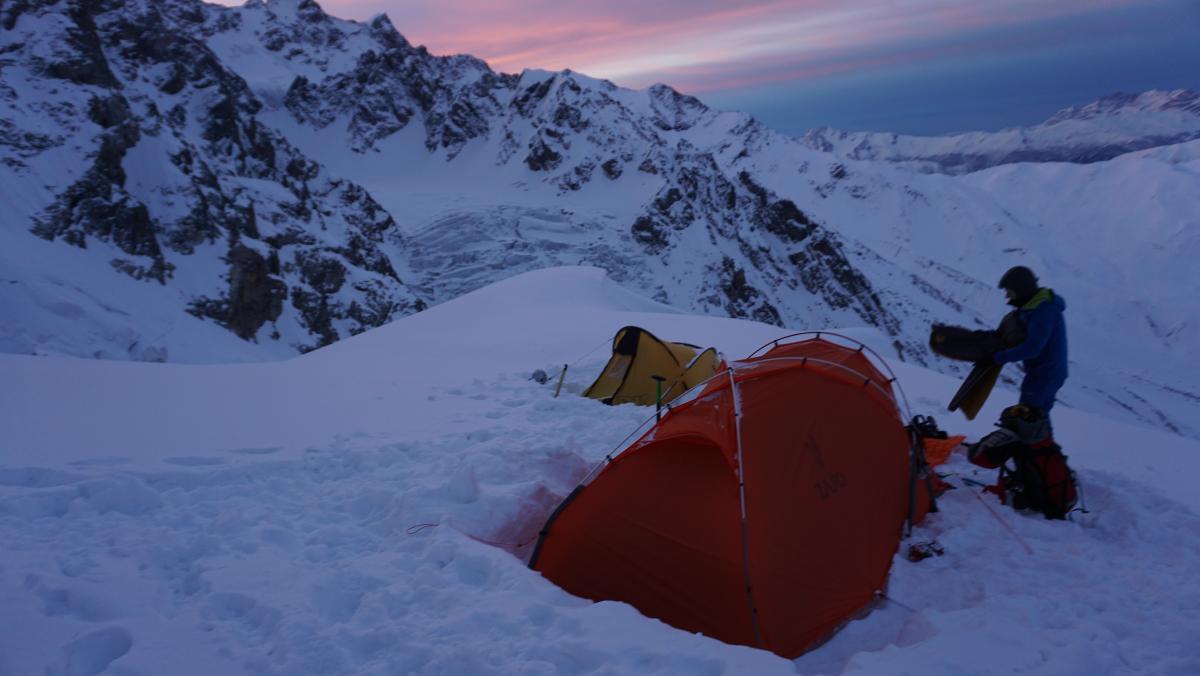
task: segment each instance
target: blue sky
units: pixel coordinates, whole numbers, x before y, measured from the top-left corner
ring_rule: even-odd
[[[888,68],[867,69],[827,77],[776,82],[756,87],[705,92],[701,96],[713,106],[747,111],[780,131],[797,134],[816,126],[922,134],[935,134],[1036,124],[1063,107],[1083,104],[1116,91],[1137,92],[1152,89],[1200,88],[1200,2],[1164,2],[1114,11],[1102,16],[1063,22],[1024,49],[998,50],[971,56]]]

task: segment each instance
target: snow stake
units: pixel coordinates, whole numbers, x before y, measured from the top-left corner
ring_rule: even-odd
[[[558,398],[569,364],[564,364],[564,365],[557,383],[554,395],[554,398]]]

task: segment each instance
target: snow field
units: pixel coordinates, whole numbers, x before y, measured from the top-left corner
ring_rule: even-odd
[[[1018,535],[1012,535],[972,493],[980,490],[964,484],[961,474],[990,484],[996,473],[975,468],[958,455],[941,470],[957,488],[939,499],[940,511],[915,530],[910,542],[938,541],[946,554],[914,563],[903,557],[909,543],[902,543],[890,579],[889,596],[913,610],[892,605],[848,626],[828,644],[796,661],[801,673],[1034,673],[1057,674],[1114,673],[1188,674],[1200,669],[1200,652],[1193,639],[1200,616],[1200,588],[1190,573],[1200,561],[1200,519],[1191,509],[1158,496],[1147,486],[1103,471],[1081,470],[1080,475],[1089,514],[1075,514],[1071,523],[1048,521],[1038,515],[1016,513],[989,494],[981,496]],[[1072,456],[1078,471],[1080,455]],[[1027,555],[1022,540],[1033,550]]]
[[[946,554],[914,564],[897,555],[885,604],[794,664],[768,653],[675,630],[623,604],[575,599],[524,566],[527,544],[563,495],[653,411],[633,406],[608,407],[578,396],[604,364],[612,332],[626,324],[640,324],[668,339],[714,344],[736,358],[783,332],[762,324],[677,314],[625,291],[591,269],[558,269],[523,275],[306,356],[274,364],[192,367],[9,356],[0,361],[0,578],[0,674],[269,674],[884,673],[888,674],[1041,673],[1187,674],[1200,670],[1194,627],[1200,626],[1200,501],[1186,484],[1200,461],[1195,441],[1109,422],[1072,409],[1055,410],[1057,434],[1081,477],[1090,514],[1065,524],[1015,513],[984,496],[1033,551],[1030,555],[965,486],[949,493],[911,541],[939,540]],[[941,411],[955,381],[912,366],[892,363],[916,413],[933,413],[948,431],[981,435],[1013,392],[998,391],[978,421],[968,425]],[[573,361],[562,396],[527,379],[531,371]],[[983,480],[992,478],[956,457],[943,470]],[[170,394],[159,415],[120,414]],[[395,387],[397,363],[404,364],[404,388]],[[181,408],[199,411],[193,418],[170,415]]]
[[[596,417],[598,404],[566,392],[559,398],[517,373],[482,388],[452,388],[429,395],[439,406],[456,407],[462,399],[490,399],[487,411],[456,433],[433,443],[391,443],[366,437],[344,439],[330,447],[305,449],[298,460],[272,461],[273,449],[231,449],[226,457],[254,456],[257,462],[236,465],[218,455],[166,457],[154,470],[76,464],[74,473],[12,468],[0,475],[6,494],[0,502],[0,532],[11,546],[2,573],[5,604],[26,629],[4,638],[5,667],[22,674],[72,664],[76,634],[96,635],[89,664],[120,659],[121,673],[206,673],[205,660],[190,662],[200,652],[219,673],[725,673],[738,664],[786,672],[789,664],[773,656],[674,631],[615,602],[595,605],[571,597],[523,567],[523,560],[474,538],[528,544],[549,512],[596,461],[644,419],[644,410],[627,406]],[[510,549],[526,557],[530,545]],[[182,672],[176,659],[189,656]]]

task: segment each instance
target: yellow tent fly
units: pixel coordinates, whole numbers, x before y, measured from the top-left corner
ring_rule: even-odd
[[[710,377],[718,370],[721,360],[715,349],[683,343],[663,341],[639,327],[628,326],[619,330],[614,337],[612,356],[596,380],[583,394],[610,404],[634,403],[641,405],[654,405],[661,386],[662,403],[666,403]],[[655,379],[661,377],[661,385]]]

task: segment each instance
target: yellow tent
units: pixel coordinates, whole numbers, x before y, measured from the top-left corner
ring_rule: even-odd
[[[714,348],[703,349],[696,345],[663,341],[639,327],[628,326],[618,330],[613,341],[613,354],[597,379],[582,395],[610,404],[634,403],[641,405],[655,405],[660,385],[655,377],[661,378],[661,400],[664,404],[712,376],[723,362]]]

